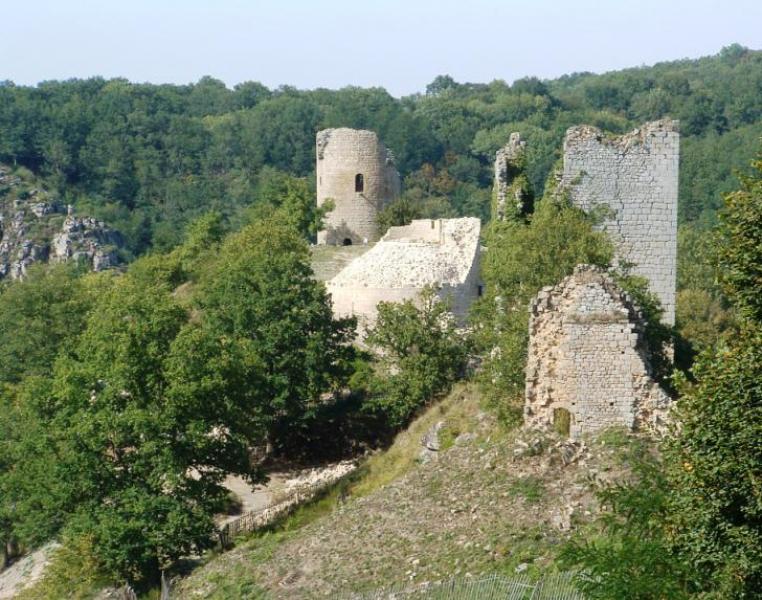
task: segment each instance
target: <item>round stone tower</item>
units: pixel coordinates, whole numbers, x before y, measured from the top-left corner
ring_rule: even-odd
[[[325,218],[326,229],[318,233],[318,244],[347,245],[374,242],[379,238],[377,214],[384,206],[399,195],[400,179],[391,153],[379,140],[375,132],[345,128],[321,130],[316,137],[317,163],[316,167],[317,185],[317,203],[320,207],[328,198],[333,200],[334,208]]]

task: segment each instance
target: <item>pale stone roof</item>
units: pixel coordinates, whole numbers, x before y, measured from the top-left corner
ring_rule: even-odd
[[[469,217],[456,219],[416,220],[407,226],[390,228],[386,235],[369,251],[351,263],[330,281],[332,287],[406,288],[413,287],[419,288],[429,285],[459,285],[466,281],[479,250],[480,219]]]

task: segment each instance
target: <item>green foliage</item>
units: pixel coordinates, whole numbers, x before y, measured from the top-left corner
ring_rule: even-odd
[[[760,294],[762,278],[762,158],[752,162],[755,169],[754,176],[742,177],[742,189],[727,195],[726,200],[726,208],[721,214],[722,226],[719,233],[722,237],[720,256],[720,269],[725,292],[736,307],[742,317],[762,323],[762,298]]]
[[[136,579],[153,574],[170,561],[208,545],[214,529],[212,518],[226,496],[220,483],[228,471],[256,477],[248,463],[247,447],[264,436],[264,428],[249,405],[250,399],[242,382],[250,365],[237,347],[226,348],[216,335],[210,341],[195,334],[197,325],[187,323],[187,313],[172,299],[169,288],[160,284],[147,285],[126,275],[102,295],[90,315],[87,328],[73,349],[59,359],[46,400],[52,414],[39,416],[47,424],[57,459],[50,467],[48,477],[66,482],[67,488],[58,509],[69,516],[65,527],[75,537],[85,535],[92,539],[100,564],[107,573]],[[228,428],[225,436],[209,434],[220,425]],[[36,497],[18,499],[22,504],[36,501]]]
[[[380,211],[377,216],[377,222],[381,232],[387,231],[390,227],[407,225],[410,224],[413,220],[423,218],[423,212],[422,207],[412,200],[406,195],[402,195],[401,197],[394,200]]]
[[[523,393],[528,333],[528,303],[543,286],[553,285],[572,272],[575,266],[582,263],[607,266],[614,251],[606,235],[593,229],[594,219],[583,211],[572,206],[567,201],[547,198],[539,202],[536,211],[526,222],[509,220],[491,222],[485,241],[490,250],[484,255],[483,272],[487,293],[474,309],[479,347],[487,353],[482,378],[486,396],[509,418],[517,409],[512,402]]]
[[[50,373],[54,359],[60,348],[73,340],[83,329],[85,316],[91,305],[99,285],[98,281],[107,277],[99,276],[81,277],[76,267],[62,265],[51,268],[42,267],[31,269],[28,277],[21,282],[4,284],[0,290],[0,383],[16,383],[28,375],[45,375]]]
[[[619,133],[648,120],[671,116],[682,121],[680,221],[712,221],[720,193],[733,189],[732,168],[743,168],[760,134],[762,53],[733,45],[734,51],[696,60],[682,60],[598,75],[579,73],[544,82],[528,77],[509,86],[499,80],[486,84],[464,84],[442,74],[429,85],[426,94],[394,99],[384,89],[297,90],[286,86],[272,91],[258,82],[245,82],[229,90],[219,81],[207,77],[191,85],[149,85],[97,78],[44,83],[34,87],[0,84],[0,162],[27,167],[39,175],[82,213],[95,214],[126,235],[129,251],[137,256],[152,247],[165,251],[181,242],[186,225],[212,209],[235,224],[247,206],[267,202],[261,181],[272,169],[296,177],[313,176],[315,131],[329,126],[374,129],[394,153],[403,177],[415,176],[427,164],[437,172],[447,171],[455,187],[444,195],[416,192],[410,200],[427,204],[423,216],[450,214],[488,217],[493,155],[514,130],[528,140],[526,176],[540,197],[567,127],[584,122]]]
[[[719,343],[722,337],[732,330],[734,323],[734,314],[719,284],[720,276],[716,226],[711,228],[687,223],[680,226],[678,230],[678,265],[677,280],[675,361],[678,367],[687,372],[698,353]]]
[[[269,218],[280,220],[290,225],[303,235],[305,239],[315,239],[317,233],[322,227],[322,221],[324,217],[333,207],[332,202],[326,202],[320,207],[316,206],[314,186],[307,179],[293,177],[284,172],[269,168],[264,168],[259,175],[256,191],[258,202],[249,211],[249,221],[254,221]]]
[[[58,600],[62,598],[73,600],[89,600],[101,589],[108,586],[109,580],[100,573],[100,565],[95,557],[92,540],[86,537],[67,539],[64,544],[54,551],[42,579],[15,596],[19,600]]]
[[[41,297],[52,301],[52,332],[63,332],[39,350],[39,358],[0,391],[0,541],[16,540],[28,548],[61,533],[69,540],[89,540],[98,572],[116,580],[149,581],[177,558],[202,551],[215,543],[214,516],[224,509],[228,495],[221,482],[231,473],[247,477],[253,484],[263,480],[263,472],[250,462],[250,449],[272,442],[279,450],[291,444],[305,451],[304,431],[320,416],[319,409],[328,403],[323,394],[343,387],[352,368],[354,320],[334,321],[325,288],[312,279],[307,244],[295,228],[279,221],[261,221],[222,241],[221,218],[209,214],[189,228],[186,243],[169,254],[151,254],[135,261],[124,276],[65,277],[56,269],[47,280],[42,271],[9,291],[8,299],[31,304],[13,315],[33,325]],[[74,310],[71,332],[59,324],[59,311]],[[60,290],[48,288],[53,281],[62,284]]]
[[[419,305],[409,300],[399,304],[379,302],[377,323],[366,338],[367,343],[379,351],[381,364],[380,373],[371,375],[366,383],[369,397],[365,404],[369,410],[383,414],[389,425],[396,428],[406,423],[422,406],[447,392],[465,368],[470,345],[459,332],[446,302],[438,299],[435,290],[428,288],[421,293]]]
[[[648,282],[645,278],[628,274],[618,274],[615,278],[619,286],[628,293],[640,310],[645,322],[644,338],[648,349],[649,358],[653,376],[663,387],[670,389],[673,366],[673,362],[669,354],[669,348],[675,338],[673,328],[664,324],[662,320],[663,310],[656,295],[650,291]]]
[[[321,394],[342,388],[351,372],[354,350],[348,343],[354,335],[355,319],[334,320],[324,287],[312,278],[308,245],[296,230],[275,219],[256,222],[226,240],[215,259],[199,282],[196,304],[213,330],[227,338],[246,345],[261,364],[258,392],[267,400],[266,412],[272,420],[268,433],[270,442],[281,449],[305,442],[302,437],[321,405]]]
[[[647,455],[632,466],[639,484],[613,484],[599,492],[601,504],[607,510],[601,519],[602,534],[599,538],[575,540],[565,546],[560,556],[562,565],[570,569],[583,569],[577,579],[578,586],[588,599],[650,600],[656,598],[688,598],[690,572],[687,565],[675,557],[664,530],[664,521],[668,511],[667,487],[661,464]]]
[[[678,425],[662,445],[663,462],[645,461],[639,468],[637,481],[604,489],[603,498],[611,509],[601,517],[607,536],[598,542],[572,546],[567,553],[570,563],[583,569],[582,588],[592,598],[651,598],[656,597],[757,598],[762,587],[762,502],[760,492],[762,477],[762,453],[759,442],[762,431],[762,322],[758,299],[762,291],[762,279],[758,276],[760,180],[746,179],[741,190],[727,196],[719,247],[725,289],[739,316],[738,331],[723,342],[705,347],[693,368],[694,383],[683,382],[682,395],[674,412]]]
[[[194,221],[187,227],[183,244],[177,249],[176,253],[180,268],[184,274],[192,274],[203,260],[219,246],[225,232],[222,216],[215,212],[210,212]]]
[[[724,343],[707,349],[700,357],[692,371],[697,383],[687,388],[679,403],[680,432],[666,445],[666,455],[670,461],[671,519],[675,546],[696,571],[699,588],[710,592],[711,597],[753,598],[762,587],[762,500],[759,483],[762,479],[762,456],[758,442],[762,433],[762,306],[759,299],[762,292],[762,272],[759,267],[762,232],[762,160],[752,162],[756,172],[754,176],[743,177],[741,189],[726,196],[719,234],[720,271],[723,288],[738,314],[738,331]]]
[[[759,322],[746,323],[729,345],[702,355],[693,370],[697,382],[679,401],[680,433],[667,443],[666,454],[669,465],[671,541],[695,572],[700,588],[717,598],[754,598],[762,587],[762,497],[759,490],[762,477],[762,453],[759,442],[762,430],[762,335]]]

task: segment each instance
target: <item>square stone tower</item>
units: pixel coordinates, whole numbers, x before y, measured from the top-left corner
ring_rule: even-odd
[[[345,128],[321,130],[316,137],[316,149],[317,203],[320,207],[328,198],[334,202],[334,208],[325,219],[326,229],[318,233],[318,244],[344,245],[359,244],[378,241],[379,235],[377,216],[379,211],[400,194],[400,179],[391,153],[379,140],[375,132]]]
[[[673,325],[675,319],[679,137],[676,121],[663,120],[648,123],[626,135],[613,138],[590,126],[571,127],[567,132],[564,142],[562,185],[576,205],[586,210],[601,206],[607,207],[601,227],[609,233],[617,247],[617,259],[620,263],[631,264],[633,273],[645,277],[664,308],[664,322]]]

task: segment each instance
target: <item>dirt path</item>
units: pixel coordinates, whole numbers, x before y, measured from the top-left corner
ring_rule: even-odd
[[[25,556],[0,573],[0,599],[8,599],[38,580],[43,574],[52,554],[60,545],[55,542],[47,544],[36,551]]]
[[[270,473],[270,478],[267,484],[252,486],[241,477],[233,476],[228,476],[223,485],[236,496],[241,505],[240,513],[233,515],[222,515],[217,522],[219,527],[238,518],[242,514],[261,510],[274,503],[285,500],[297,490],[309,486],[336,479],[354,468],[354,461],[343,461],[337,463],[314,467],[274,472]]]

